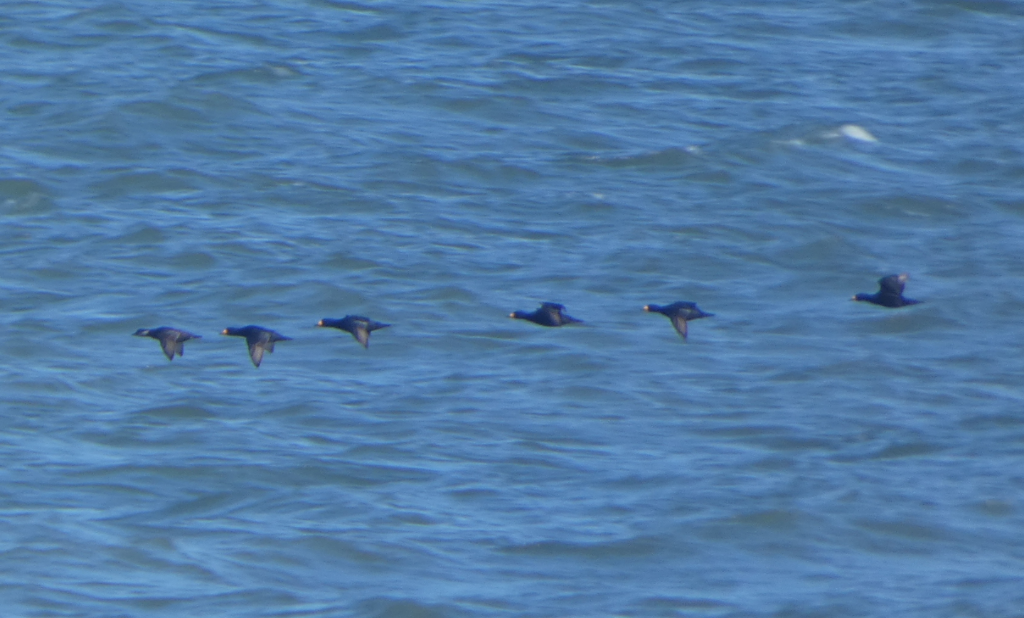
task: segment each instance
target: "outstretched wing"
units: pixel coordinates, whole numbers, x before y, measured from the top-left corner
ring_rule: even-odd
[[[356,322],[352,327],[351,331],[350,331],[353,336],[363,347],[368,349],[368,343],[370,330],[368,328],[366,322]]]
[[[902,295],[905,287],[905,283],[909,277],[905,274],[898,275],[891,275],[884,277],[879,280],[880,291],[882,294],[898,296]]]
[[[263,344],[257,341],[249,342],[249,353],[253,363],[258,368],[263,360],[264,350]]]
[[[160,338],[160,347],[164,349],[164,354],[167,358],[167,360],[174,360],[174,353],[178,351],[178,347],[180,344],[174,340],[174,335],[168,336],[166,335]]]
[[[670,317],[672,325],[680,336],[685,339],[687,338],[688,330],[687,322],[684,316],[679,313],[677,313]]]

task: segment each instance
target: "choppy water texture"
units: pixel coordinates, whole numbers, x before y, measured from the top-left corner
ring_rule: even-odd
[[[0,445],[0,603],[11,616],[581,616],[1006,617],[1024,615],[1024,361],[1024,197],[1024,20],[1019,3],[992,1],[770,2],[149,2],[5,2],[0,20],[3,51],[0,139]],[[911,273],[906,295],[926,303],[893,311],[848,300],[895,271]],[[255,370],[240,339],[218,335],[223,328],[255,323],[291,336]],[[692,324],[688,344],[644,304],[692,300],[716,316]],[[588,325],[550,330],[506,317],[541,301],[559,301]],[[314,325],[349,312],[391,323],[363,349],[347,334]],[[170,363],[155,342],[130,333],[163,324],[204,335]]]

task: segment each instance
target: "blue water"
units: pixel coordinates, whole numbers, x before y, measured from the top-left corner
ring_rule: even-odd
[[[150,2],[6,2],[0,12],[0,268],[0,606],[6,616],[340,616],[1019,617],[1024,615],[1024,324],[1024,113],[1024,12],[1018,3],[974,0],[808,3],[708,2]],[[897,271],[910,273],[906,294],[925,303],[894,311],[848,300]],[[219,331],[257,323],[292,337],[254,369],[242,341]],[[692,300],[716,316],[691,323],[688,343],[644,304]],[[363,350],[347,333],[314,327],[319,319],[351,313],[390,323]],[[543,301],[561,302],[584,326],[548,330],[507,316]],[[204,335],[170,363],[154,341],[130,333],[163,324]]]

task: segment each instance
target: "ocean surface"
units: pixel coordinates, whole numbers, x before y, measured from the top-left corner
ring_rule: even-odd
[[[812,617],[1024,617],[1024,4],[1010,0],[469,2],[270,0],[70,2],[4,1],[0,17],[0,601],[3,616],[50,617]],[[886,274],[909,272],[906,295],[925,303],[896,311],[849,300]],[[250,323],[290,336],[255,369],[241,340],[218,333]],[[645,304],[692,300],[715,317],[692,322],[687,342]],[[367,351],[342,331],[316,328],[318,319],[360,314],[394,325],[373,334]],[[164,324],[203,335],[169,363],[155,341],[130,335]],[[549,330],[507,315],[557,301],[586,324]]]

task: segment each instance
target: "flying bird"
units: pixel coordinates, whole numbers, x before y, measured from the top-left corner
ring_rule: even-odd
[[[869,302],[878,305],[891,308],[897,308],[922,302],[917,300],[910,299],[903,297],[903,290],[909,277],[906,273],[897,275],[889,275],[879,279],[879,291],[874,294],[860,293],[853,296],[850,300]]]
[[[392,326],[389,324],[381,323],[362,316],[351,315],[347,315],[340,319],[325,318],[320,320],[317,325],[319,327],[327,327],[336,328],[350,333],[364,348],[368,348],[369,336],[372,331]]]
[[[656,312],[664,315],[669,318],[673,326],[680,336],[686,339],[688,334],[688,327],[687,322],[691,320],[713,316],[714,314],[705,312],[698,308],[694,302],[680,301],[664,306],[653,304],[644,306],[644,310],[648,312]]]
[[[202,337],[182,330],[164,326],[152,329],[138,329],[132,336],[149,337],[159,341],[165,355],[172,362],[176,354],[183,357],[183,343],[188,340],[201,338]]]
[[[258,368],[263,358],[264,352],[273,353],[275,343],[279,341],[286,341],[292,339],[276,332],[259,326],[249,325],[244,327],[237,328],[229,327],[223,330],[221,334],[225,335],[245,337],[251,359],[254,365]]]
[[[511,318],[528,320],[542,326],[551,327],[556,327],[574,323],[582,323],[583,321],[572,317],[564,313],[565,308],[562,304],[547,302],[543,302],[540,307],[532,312],[516,311],[510,314]]]

